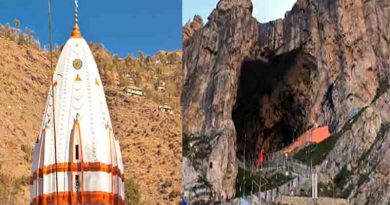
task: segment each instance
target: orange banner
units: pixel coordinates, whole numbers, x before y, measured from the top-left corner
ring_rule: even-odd
[[[314,143],[316,144],[321,142],[329,138],[331,135],[329,131],[329,127],[328,126],[324,126],[318,128],[312,129],[306,132],[296,139],[293,144],[289,145],[286,149],[285,147],[284,153],[290,153],[294,151],[296,149],[303,147],[307,144],[310,143]]]

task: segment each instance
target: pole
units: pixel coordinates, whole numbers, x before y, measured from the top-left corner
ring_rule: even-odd
[[[57,205],[59,205],[59,201],[58,184],[58,172],[57,153],[56,133],[55,110],[55,106],[54,85],[53,80],[54,82],[53,69],[53,56],[52,35],[52,31],[51,12],[51,4],[50,0],[48,0],[48,24],[49,36],[50,48],[49,46],[50,52],[50,70],[51,88],[52,102],[53,122],[53,127],[54,141],[54,145],[55,165],[55,169],[56,198]]]
[[[243,187],[244,185],[243,190],[243,196],[245,196],[246,184],[246,170],[245,172],[246,168],[246,133],[244,136],[244,167],[245,167],[244,171],[243,182]]]
[[[261,188],[261,182],[262,182],[261,178],[262,172],[261,171],[261,167],[260,168],[260,173],[259,171],[260,178],[259,176],[260,180],[259,179],[260,183],[259,190],[260,195],[259,199],[260,197],[260,205],[262,204],[262,200],[261,197],[262,193]],[[263,165],[259,165],[261,166],[262,166]]]
[[[251,196],[253,193],[253,189],[254,185],[253,180],[254,180],[253,173],[254,172],[253,169],[253,161],[251,160],[252,161],[251,164]]]
[[[334,186],[334,181],[332,179],[332,183],[333,193],[333,201],[335,199],[335,195]]]

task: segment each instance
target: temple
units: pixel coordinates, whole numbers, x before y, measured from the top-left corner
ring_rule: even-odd
[[[77,2],[76,0],[75,24],[70,38],[66,43],[63,49],[54,72],[39,135],[35,144],[32,169],[31,186],[31,204],[35,205],[42,204],[107,204],[120,205],[124,204],[124,186],[123,167],[119,143],[113,134],[112,126],[101,80],[96,63],[87,42],[83,39],[78,25],[77,10]]]

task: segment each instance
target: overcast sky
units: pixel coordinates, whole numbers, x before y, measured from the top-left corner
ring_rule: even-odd
[[[253,15],[258,21],[263,22],[267,22],[279,18],[283,18],[286,11],[290,10],[296,1],[297,0],[252,0],[254,7]],[[206,23],[208,17],[211,12],[216,6],[218,0],[183,0],[183,22],[182,20],[183,25],[188,21],[196,14],[201,15]]]

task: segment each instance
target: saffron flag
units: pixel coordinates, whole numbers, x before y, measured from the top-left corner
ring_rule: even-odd
[[[284,153],[290,153],[299,148],[305,147],[304,146],[308,143],[313,143],[315,144],[320,143],[325,140],[332,136],[331,135],[329,131],[329,127],[327,126],[323,126],[318,128],[317,128],[307,131],[295,140],[294,143],[285,148]]]
[[[264,160],[263,150],[261,150],[259,154],[259,155],[256,168],[258,169],[260,167]]]

